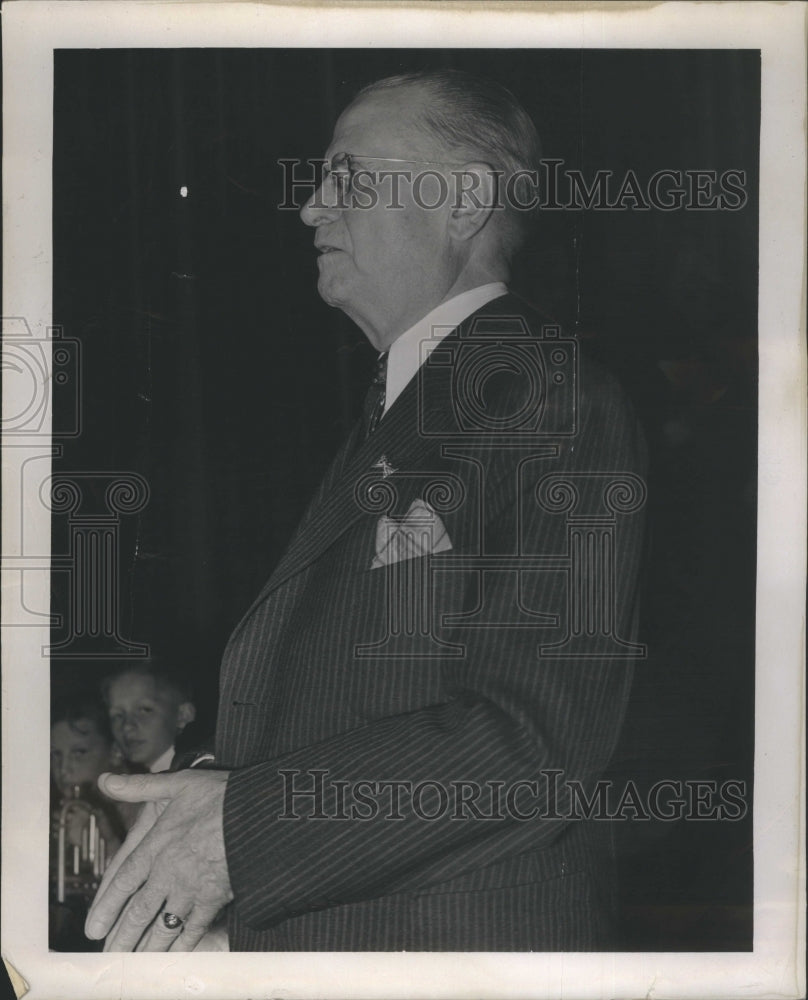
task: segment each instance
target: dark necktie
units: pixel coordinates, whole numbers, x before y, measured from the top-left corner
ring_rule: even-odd
[[[378,357],[373,378],[366,395],[363,407],[362,418],[362,424],[363,430],[362,439],[366,440],[376,429],[384,412],[386,384],[387,358],[387,353],[383,353]]]

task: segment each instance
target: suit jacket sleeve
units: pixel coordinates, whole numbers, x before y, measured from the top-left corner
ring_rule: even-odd
[[[643,529],[642,511],[613,515],[612,548],[589,555],[607,560],[605,603],[613,610],[607,628],[595,627],[580,655],[565,655],[557,644],[578,612],[570,591],[590,584],[588,570],[576,571],[587,545],[600,546],[604,487],[621,474],[639,481],[644,472],[644,449],[632,411],[610,377],[595,367],[582,381],[578,433],[562,442],[553,461],[528,461],[523,449],[490,448],[485,458],[484,551],[510,557],[549,556],[547,569],[466,574],[460,604],[482,627],[466,627],[456,618],[440,635],[463,652],[426,663],[379,662],[377,669],[395,686],[406,674],[409,694],[397,702],[403,710],[346,718],[344,729],[296,744],[232,771],[225,801],[225,841],[238,918],[259,929],[306,911],[428,886],[526,851],[541,851],[562,836],[569,807],[568,782],[592,783],[605,769],[619,735],[631,680],[631,643],[636,637],[636,599]],[[509,624],[518,579],[518,605],[533,615],[532,624]],[[445,519],[456,546],[450,556],[463,554],[460,521]],[[300,611],[313,629],[329,627],[325,617],[318,627],[314,600]],[[575,495],[581,529],[572,540],[569,497]],[[294,708],[291,702],[268,726],[279,725]],[[548,627],[541,613],[558,616],[561,628]],[[295,599],[306,604],[305,583]],[[305,661],[293,669],[306,674]],[[547,440],[536,438],[537,453]],[[358,531],[371,533],[372,521]],[[544,479],[545,496],[536,494]]]

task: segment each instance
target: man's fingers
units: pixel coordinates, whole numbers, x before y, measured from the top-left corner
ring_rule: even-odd
[[[109,933],[127,902],[141,887],[149,876],[151,864],[148,854],[139,848],[127,857],[120,866],[113,880],[108,883],[101,898],[97,897],[86,923],[85,932],[90,939],[100,939]],[[138,913],[143,904],[135,909]]]
[[[200,904],[195,907],[189,915],[186,921],[181,934],[176,938],[170,946],[170,951],[193,951],[196,946],[208,930],[219,913],[219,907]]]
[[[188,896],[181,897],[170,893],[148,932],[137,947],[137,951],[167,951],[175,940],[183,933],[188,916],[193,909],[193,899]],[[173,926],[168,926],[165,919],[166,915],[178,918],[180,922]],[[169,920],[169,924],[174,921]]]
[[[101,939],[108,933],[115,922],[125,901],[116,896],[118,909],[114,910],[115,902],[107,898],[107,893],[118,871],[150,830],[164,808],[164,803],[149,802],[145,804],[132,828],[107,868],[88,914],[85,929],[86,936],[92,939]]]
[[[187,784],[187,775],[182,772],[164,772],[166,773],[124,775],[108,773],[100,775],[97,782],[99,788],[105,795],[116,800],[136,803],[171,798]]]
[[[99,776],[98,787],[104,794],[120,800],[146,803],[123,844],[108,867],[88,914],[85,926],[85,935],[91,939],[100,939],[109,934],[129,896],[140,886],[148,875],[148,866],[143,869],[139,867],[122,881],[118,874],[140,843],[151,830],[172,796],[184,785],[179,774],[119,775],[106,773]]]
[[[175,928],[154,924],[155,918],[161,919],[164,908],[187,921],[178,937],[188,934],[181,950],[189,950],[203,936],[211,919],[232,897],[224,853],[221,813],[228,772],[167,774],[126,777],[126,796],[135,799],[150,795],[131,839],[123,846],[127,855],[119,864],[117,856],[112,869],[105,877],[87,920],[86,933],[91,939],[107,936],[105,951],[146,950],[166,950],[176,944]],[[102,791],[107,791],[118,776],[106,776],[98,782]],[[195,912],[194,901],[198,901],[203,908]]]
[[[120,918],[105,942],[104,951],[133,951],[156,916],[162,911],[165,894],[164,888],[156,890],[147,884],[132,896]]]

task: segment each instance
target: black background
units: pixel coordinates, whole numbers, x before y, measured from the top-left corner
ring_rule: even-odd
[[[54,139],[54,321],[81,344],[81,435],[65,439],[55,472],[139,472],[151,487],[147,508],[120,522],[119,633],[181,663],[197,677],[202,729],[213,726],[219,658],[227,636],[279,558],[304,506],[358,409],[374,354],[350,320],[318,300],[312,234],[293,211],[276,210],[284,195],[280,158],[323,156],[339,111],[362,84],[404,70],[445,64],[493,77],[512,89],[537,122],[546,154],[591,178],[599,168],[646,179],[659,169],[745,170],[748,202],[738,211],[546,211],[516,270],[512,287],[589,342],[623,380],[645,425],[651,447],[650,540],[644,619],[649,658],[638,668],[634,701],[614,770],[646,787],[656,777],[747,781],[750,814],[746,822],[632,822],[616,825],[622,868],[624,941],[626,949],[739,950],[751,947],[751,777],[753,745],[756,425],[757,192],[760,54],[752,51],[248,50],[61,50],[55,54]],[[89,636],[52,665],[54,693],[109,669]],[[55,387],[54,434],[77,403],[72,389]],[[56,575],[52,603],[68,623],[69,591]],[[55,545],[66,537],[66,518],[54,516]]]

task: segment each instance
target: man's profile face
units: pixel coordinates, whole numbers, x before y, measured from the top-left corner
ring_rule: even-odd
[[[339,119],[325,157],[329,160],[338,153],[352,153],[358,166],[372,172],[395,171],[401,175],[398,182],[400,208],[391,208],[392,182],[390,176],[372,185],[379,198],[373,207],[360,207],[371,199],[366,196],[353,205],[351,197],[340,199],[333,181],[327,178],[315,196],[302,208],[302,221],[316,228],[315,245],[320,249],[318,290],[326,302],[340,308],[357,322],[377,349],[386,350],[394,339],[441,301],[451,287],[457,272],[445,228],[451,208],[450,197],[440,198],[439,183],[433,175],[413,184],[417,172],[434,171],[442,168],[415,162],[388,162],[382,159],[362,160],[362,156],[435,161],[446,160],[448,155],[418,129],[415,116],[423,96],[413,87],[371,93],[346,110]],[[435,209],[422,206],[441,202]],[[365,174],[362,183],[372,186]]]

